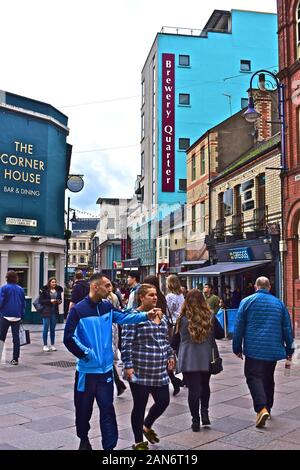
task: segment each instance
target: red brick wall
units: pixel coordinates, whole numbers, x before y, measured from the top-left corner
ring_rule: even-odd
[[[284,273],[284,299],[293,318],[295,330],[300,334],[300,288],[298,258],[298,241],[296,237],[298,230],[298,225],[300,218],[300,181],[295,181],[295,176],[300,173],[299,122],[300,94],[300,61],[297,57],[296,28],[296,8],[298,4],[298,0],[277,0],[278,14],[279,63],[280,67],[279,77],[285,86],[286,135],[286,165],[288,171],[284,179],[283,192],[284,190],[284,220],[286,224],[284,228],[284,238],[287,244],[287,251],[284,257],[285,272]]]

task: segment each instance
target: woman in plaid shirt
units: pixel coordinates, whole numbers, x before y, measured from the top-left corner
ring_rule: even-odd
[[[169,380],[167,369],[173,369],[175,365],[174,354],[167,338],[168,330],[167,320],[160,309],[156,309],[157,315],[153,321],[148,321],[135,325],[124,325],[122,329],[122,360],[124,364],[124,375],[128,379],[133,398],[133,407],[131,418],[132,427],[135,438],[134,450],[148,450],[148,442],[143,442],[143,433],[150,443],[160,442],[152,427],[153,424],[169,405]],[[147,311],[153,309],[157,302],[157,292],[155,286],[148,284],[142,284],[138,291],[139,306],[136,311]],[[150,393],[153,397],[154,402],[145,419],[145,411]]]

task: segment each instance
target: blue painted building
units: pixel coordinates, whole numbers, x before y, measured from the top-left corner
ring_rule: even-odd
[[[71,156],[71,147],[66,141],[69,131],[67,126],[68,118],[51,105],[7,92],[0,91],[0,268],[1,284],[5,282],[5,275],[8,269],[13,269],[19,272],[20,282],[28,296],[32,297],[37,295],[40,285],[47,282],[49,276],[55,276],[62,285],[64,281],[65,251],[64,226],[64,197]]]
[[[137,181],[135,192],[145,206],[143,214],[157,204],[162,217],[169,212],[168,205],[186,204],[186,150],[207,130],[247,105],[247,91],[252,73],[261,68],[278,71],[277,18],[275,14],[237,10],[227,11],[215,10],[202,30],[191,30],[179,28],[162,28],[162,32],[157,34],[142,71],[141,144],[141,173]],[[153,215],[145,221],[153,220]]]

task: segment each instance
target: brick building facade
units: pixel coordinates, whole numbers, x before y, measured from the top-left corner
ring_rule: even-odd
[[[279,77],[285,86],[285,102],[287,132],[286,139],[286,170],[284,181],[284,219],[286,223],[284,234],[285,246],[285,255],[284,259],[285,269],[285,287],[284,298],[294,322],[296,334],[300,331],[300,216],[300,144],[299,140],[300,106],[300,0],[277,0],[278,12],[279,64],[280,68]]]

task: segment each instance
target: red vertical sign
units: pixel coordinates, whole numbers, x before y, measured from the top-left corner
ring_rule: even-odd
[[[162,192],[175,192],[175,54],[162,54]]]

